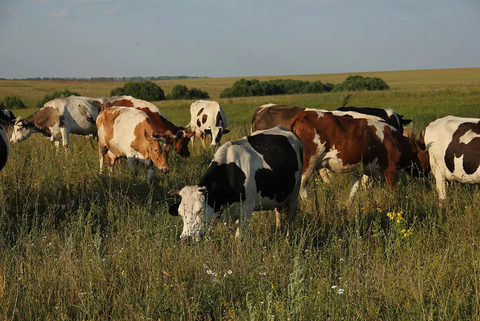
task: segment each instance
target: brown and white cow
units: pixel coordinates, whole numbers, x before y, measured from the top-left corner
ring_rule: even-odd
[[[54,99],[44,104],[44,106],[25,119],[18,117],[15,122],[12,136],[10,140],[11,143],[18,143],[24,141],[34,133],[40,132],[54,142],[58,148],[61,139],[62,145],[68,148],[69,142],[69,134],[88,135],[96,135],[97,131],[95,122],[105,98],[93,98],[73,95],[66,98],[60,98]]]
[[[191,116],[190,122],[186,127],[190,126],[195,135],[202,139],[202,144],[204,145],[206,136],[208,133],[212,138],[211,146],[217,146],[220,142],[222,135],[227,133],[230,131],[226,128],[228,125],[228,121],[224,110],[218,102],[214,101],[199,100],[191,104],[190,110]]]
[[[436,181],[436,187],[439,198],[439,206],[443,207],[447,198],[447,182],[457,181],[463,183],[480,183],[480,119],[476,118],[467,118],[451,116],[446,116],[430,123],[425,129],[423,133],[424,142],[430,158],[431,169]]]
[[[96,125],[98,129],[98,139],[100,170],[102,172],[105,157],[107,165],[113,165],[116,159],[124,157],[126,158],[131,169],[136,175],[137,171],[136,163],[141,162],[149,165],[147,179],[150,184],[155,170],[154,166],[164,173],[169,171],[168,160],[168,154],[170,146],[168,145],[165,137],[172,134],[168,131],[165,133],[159,133],[156,131],[152,121],[143,111],[134,108],[124,107],[114,107],[108,108],[101,112],[96,121]]]
[[[0,170],[2,170],[4,166],[5,166],[8,159],[9,153],[9,149],[8,138],[6,132],[1,124],[0,125]]]
[[[404,120],[402,115],[398,115],[394,110],[389,109],[350,107],[341,107],[335,110],[313,109],[287,106],[270,103],[269,104],[263,105],[256,110],[251,121],[251,132],[272,128],[276,126],[283,126],[288,127],[293,117],[297,114],[305,110],[317,110],[323,112],[330,112],[337,116],[345,115],[349,115],[355,118],[364,118],[382,121],[392,126],[401,132],[403,132],[403,125],[410,123],[412,120]]]
[[[133,107],[146,113],[151,120],[157,132],[162,133],[169,131],[173,134],[168,141],[168,142],[182,158],[190,156],[190,152],[188,148],[188,144],[194,133],[183,127],[179,127],[170,122],[167,117],[163,114],[157,106],[147,101],[135,98],[131,96],[116,96],[107,99],[104,104],[104,108],[109,108],[114,106]]]
[[[300,194],[302,198],[307,198],[307,181],[316,169],[325,168],[338,173],[353,173],[349,202],[350,203],[360,185],[359,169],[363,166],[363,175],[377,177],[385,177],[390,188],[394,189],[397,177],[397,171],[408,166],[413,162],[420,168],[428,171],[428,155],[420,151],[415,141],[404,137],[399,131],[385,123],[368,119],[356,119],[350,116],[336,116],[329,112],[323,112],[310,110],[298,113],[291,121],[290,128],[301,139],[303,146],[303,161],[302,180]]]

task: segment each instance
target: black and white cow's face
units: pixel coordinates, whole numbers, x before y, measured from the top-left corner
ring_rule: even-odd
[[[197,242],[201,241],[207,228],[215,216],[214,209],[207,204],[206,200],[208,193],[205,187],[200,187],[196,185],[194,186],[187,186],[178,191],[170,192],[170,195],[178,195],[182,198],[181,202],[170,206],[169,213],[174,216],[179,215],[182,217],[183,223],[183,230],[180,239],[188,241],[193,240]]]
[[[20,118],[17,118],[14,125],[13,132],[12,136],[10,140],[11,143],[18,143],[22,142],[32,135],[34,132],[34,127],[29,125],[31,123],[26,120],[19,117]]]
[[[210,129],[206,129],[205,132],[206,134],[210,134],[212,138],[211,145],[212,146],[217,146],[219,145],[223,134],[225,134],[229,132],[229,130],[224,128],[220,126],[215,126]]]

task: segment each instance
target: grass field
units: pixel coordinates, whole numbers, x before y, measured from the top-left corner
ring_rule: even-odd
[[[11,146],[9,161],[0,174],[0,320],[381,320],[480,320],[480,192],[477,185],[450,184],[446,209],[439,210],[433,178],[414,178],[401,173],[396,191],[390,191],[383,181],[376,182],[366,191],[360,191],[352,207],[345,207],[350,185],[350,175],[336,175],[328,186],[317,177],[310,180],[307,201],[300,200],[294,227],[295,237],[287,244],[284,233],[276,235],[274,213],[269,211],[255,213],[246,236],[238,243],[233,236],[235,231],[218,222],[205,242],[188,246],[179,241],[182,219],[168,215],[168,205],[176,202],[167,192],[198,182],[214,154],[214,148],[203,149],[197,140],[190,147],[192,154],[187,160],[170,153],[170,174],[157,175],[151,187],[146,181],[146,171],[142,169],[135,178],[124,161],[111,174],[98,175],[98,152],[96,142],[73,135],[69,152],[56,151],[53,144],[37,134],[22,143]],[[412,127],[417,134],[431,121],[448,114],[480,118],[480,68],[464,69],[359,73],[384,79],[392,89],[384,92],[361,92],[354,95],[351,105],[391,108],[413,120]],[[225,107],[231,130],[221,142],[248,135],[252,114],[261,104],[272,102],[289,105],[330,109],[338,107],[346,93],[218,99],[219,93],[238,78],[207,78],[157,82],[167,93],[177,83],[206,90]],[[14,113],[26,116],[35,110],[36,102],[52,91],[68,89],[90,97],[108,96],[110,90],[124,84],[108,82],[69,82],[0,80],[0,99],[14,93],[32,108]],[[189,123],[189,101],[163,101],[155,103],[177,126]],[[280,78],[340,83],[348,74],[286,76]],[[281,77],[255,77],[264,80]]]

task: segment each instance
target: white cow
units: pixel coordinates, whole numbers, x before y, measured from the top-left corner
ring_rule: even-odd
[[[186,127],[190,126],[195,133],[196,136],[201,138],[203,146],[207,134],[211,135],[212,139],[211,146],[217,146],[220,142],[222,135],[230,132],[226,128],[228,125],[227,117],[223,108],[217,101],[208,101],[200,100],[191,104],[190,110],[191,116],[191,121]]]
[[[424,140],[430,159],[431,170],[436,179],[436,187],[439,198],[439,206],[443,207],[446,200],[446,193],[447,181],[457,181],[463,183],[480,183],[480,119],[476,118],[466,118],[451,116],[446,116],[430,123],[425,129],[423,133]]]
[[[58,148],[60,141],[62,141],[62,145],[68,148],[69,142],[69,134],[88,135],[96,135],[97,131],[95,122],[105,98],[93,98],[73,95],[66,98],[60,98],[54,99],[44,104],[44,106],[25,119],[18,117],[15,122],[12,136],[10,140],[11,143],[18,143],[24,141],[34,133],[39,132],[53,140]]]

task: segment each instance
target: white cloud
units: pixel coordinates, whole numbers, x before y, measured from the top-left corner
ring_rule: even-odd
[[[49,3],[49,0],[35,0],[36,3],[43,4]]]
[[[68,16],[68,12],[67,9],[63,9],[57,12],[52,12],[48,15],[52,18],[59,18],[66,17]]]
[[[110,16],[114,16],[116,13],[116,9],[114,8],[109,8],[111,9],[106,9],[105,11],[105,15]]]

